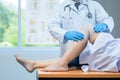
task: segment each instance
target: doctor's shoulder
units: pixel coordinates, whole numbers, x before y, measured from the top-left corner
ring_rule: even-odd
[[[71,0],[65,0],[59,3],[61,7],[62,8],[63,8],[67,5],[71,4]]]
[[[64,1],[56,3],[54,6],[54,8],[53,8],[55,12],[59,12],[60,13],[64,12],[65,6],[69,4],[66,2],[69,2],[69,0],[64,0]]]
[[[89,0],[89,4],[93,5],[95,7],[102,7],[102,5],[97,1],[93,0]]]
[[[61,9],[66,5],[66,1],[67,1],[69,0],[65,0],[61,2],[59,1],[55,4],[54,5],[54,9]]]
[[[98,2],[94,0],[88,0],[88,3],[87,1],[90,11],[94,13],[95,12],[104,11],[105,10],[102,5]]]

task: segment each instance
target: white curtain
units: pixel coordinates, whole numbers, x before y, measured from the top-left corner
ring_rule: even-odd
[[[53,12],[53,5],[57,3],[56,2],[60,1],[58,0],[27,0],[26,3],[26,29],[25,40],[26,44],[56,44],[58,43],[50,34],[48,30],[48,25],[50,20],[49,19],[50,15],[51,16]]]

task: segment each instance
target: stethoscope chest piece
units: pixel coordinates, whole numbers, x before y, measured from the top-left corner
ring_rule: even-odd
[[[88,13],[87,16],[90,20],[92,18],[92,14],[90,13]]]

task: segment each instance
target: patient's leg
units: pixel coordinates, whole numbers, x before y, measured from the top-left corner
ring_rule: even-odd
[[[17,55],[15,55],[16,60],[28,71],[31,72],[35,71],[33,70],[39,67],[46,67],[46,68],[43,69],[43,71],[67,71],[68,69],[68,63],[74,59],[76,57],[83,51],[86,46],[88,40],[90,40],[93,44],[95,40],[98,35],[98,33],[94,33],[93,29],[91,28],[94,28],[90,25],[86,25],[88,26],[84,26],[81,30],[81,31],[84,35],[86,37],[82,40],[77,42],[73,42],[62,58],[58,59],[51,60],[39,61],[29,60],[22,58]],[[47,67],[45,66],[49,66]]]
[[[44,71],[65,71],[69,70],[68,67],[68,63],[70,62],[80,54],[78,53],[81,53],[84,49],[87,43],[87,42],[85,39],[77,42],[73,42],[66,52],[65,53],[61,59],[62,60],[60,60],[56,63],[49,66],[41,70]]]
[[[43,71],[64,71],[68,70],[68,63],[70,62],[80,54],[78,53],[81,53],[84,49],[86,46],[88,40],[90,40],[91,43],[94,43],[95,40],[99,34],[100,33],[95,33],[93,30],[93,26],[91,25],[87,25],[83,27],[82,26],[80,33],[81,31],[84,35],[84,39],[77,42],[73,42],[66,52],[65,53],[64,55],[59,62],[58,62],[43,69]]]
[[[35,60],[30,60],[23,58],[18,55],[15,55],[15,57],[18,63],[19,63],[29,72],[33,72],[36,68],[40,67],[41,68],[48,66],[57,62],[59,62],[57,61],[61,58],[56,59],[44,60],[37,60],[39,61]]]
[[[18,62],[19,63],[29,72],[33,72],[36,68],[41,67],[45,67],[47,68],[43,69],[43,71],[67,71],[69,69],[68,66],[68,62],[69,62],[74,58],[78,56],[79,52],[81,52],[84,48],[87,42],[86,40],[81,40],[83,41],[76,42],[75,41],[67,51],[63,57],[61,60],[61,58],[52,60],[39,61],[41,60],[38,61],[30,60],[22,58],[17,55],[15,55],[15,57]],[[47,67],[45,66],[49,66]],[[79,45],[80,44],[82,45]]]

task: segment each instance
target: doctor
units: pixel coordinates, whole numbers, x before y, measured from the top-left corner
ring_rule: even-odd
[[[95,26],[93,27],[95,32],[111,32],[113,30],[114,24],[112,17],[110,17],[104,9],[98,2],[91,0],[64,0],[60,5],[56,5],[54,11],[53,17],[51,18],[51,22],[49,26],[49,31],[53,37],[57,39],[60,43],[61,49],[61,56],[63,56],[63,55],[70,45],[72,41],[76,41],[81,40],[85,37],[84,36],[80,31],[80,27],[89,23]],[[70,63],[69,62],[69,67],[72,66],[78,66],[78,64],[86,64],[88,63],[87,58],[89,54],[90,48],[90,44],[88,44],[88,45],[84,51]]]

